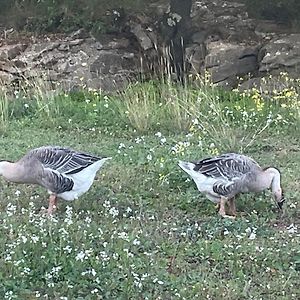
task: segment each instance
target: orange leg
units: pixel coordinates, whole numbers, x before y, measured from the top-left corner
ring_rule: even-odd
[[[236,216],[236,210],[235,199],[234,197],[230,199],[229,200],[229,205],[230,213],[232,216]]]
[[[51,214],[56,210],[57,206],[57,196],[53,194],[51,194],[49,198],[49,206],[47,212],[50,215]]]
[[[227,215],[226,216],[225,205],[227,201],[227,199],[223,197],[221,197],[220,204],[219,214],[223,217],[226,218],[230,218],[234,219],[235,217]]]

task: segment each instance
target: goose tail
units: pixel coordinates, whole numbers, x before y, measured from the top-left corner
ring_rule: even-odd
[[[95,169],[93,170],[97,171],[103,166],[105,162],[113,158],[111,157],[104,157],[100,159],[91,165],[92,169]]]
[[[179,164],[179,167],[183,169],[185,172],[190,173],[194,171],[195,165],[194,163],[183,161],[179,161],[178,166]]]

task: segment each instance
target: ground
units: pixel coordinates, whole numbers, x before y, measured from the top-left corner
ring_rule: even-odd
[[[29,149],[43,145],[59,145],[113,157],[100,171],[90,191],[74,202],[59,201],[57,213],[51,218],[40,213],[41,208],[47,205],[47,192],[40,187],[23,185],[8,184],[1,177],[0,225],[0,299],[231,299],[300,299],[300,250],[299,246],[300,226],[300,175],[300,137],[291,123],[282,131],[276,127],[255,136],[255,141],[243,152],[254,158],[263,166],[275,166],[282,171],[282,183],[287,201],[282,213],[278,210],[269,193],[241,195],[237,200],[238,216],[236,220],[221,219],[214,205],[197,191],[195,185],[177,165],[179,159],[199,159],[217,153],[219,146],[215,143],[200,143],[193,126],[191,133],[153,130],[140,132],[122,121],[111,112],[111,103],[106,99],[95,108],[103,104],[103,110],[82,109],[81,114],[65,107],[62,112],[45,117],[32,113],[24,114],[19,107],[14,108],[15,115],[7,120],[0,141],[0,159],[17,160]],[[83,105],[91,105],[89,98]]]

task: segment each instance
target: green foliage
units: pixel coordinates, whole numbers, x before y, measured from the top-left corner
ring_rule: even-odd
[[[202,142],[206,141],[218,146],[218,151],[243,151],[253,143],[258,135],[262,134],[267,128],[275,129],[279,123],[283,124],[298,124],[299,102],[299,96],[297,91],[291,88],[281,92],[276,92],[267,98],[256,89],[244,94],[236,92],[228,93],[208,83],[202,83],[195,86],[183,87],[170,82],[159,83],[154,81],[140,83],[130,86],[119,95],[122,101],[115,99],[115,104],[123,121],[140,133],[155,131],[177,132],[185,132]]]
[[[100,0],[0,0],[1,9],[0,16],[2,17],[4,24],[17,27],[17,29],[24,29],[28,31],[43,32],[69,32],[81,28],[94,31],[96,33],[109,30],[118,30],[118,24],[122,19],[122,9],[133,11],[141,9],[146,1],[140,0],[125,0],[127,1],[117,0],[112,2]]]
[[[40,213],[41,207],[47,205],[47,192],[36,186],[7,184],[0,177],[0,299],[226,299],[231,300],[268,298],[277,299],[299,299],[299,174],[299,101],[294,91],[286,91],[274,99],[265,100],[257,90],[245,95],[220,91],[208,86],[183,88],[156,82],[130,86],[123,94],[106,96],[96,91],[85,91],[68,94],[49,92],[43,96],[44,87],[36,87],[33,94],[23,91],[12,95],[6,94],[7,106],[1,108],[5,115],[5,131],[0,140],[0,159],[17,160],[30,148],[49,144],[67,146],[101,155],[108,155],[114,158],[100,170],[90,191],[74,202],[59,201],[57,213],[51,218]],[[178,160],[198,159],[212,155],[224,149],[227,141],[217,138],[222,123],[226,128],[228,142],[236,136],[238,140],[267,119],[269,110],[274,112],[273,121],[265,130],[255,136],[255,141],[246,148],[247,153],[264,165],[274,165],[282,171],[287,202],[283,213],[279,214],[269,194],[243,195],[237,199],[238,217],[236,221],[219,218],[212,203],[199,194],[195,186],[177,165]],[[139,112],[145,120],[145,109],[153,115],[147,119],[147,127],[137,127],[143,121],[138,119]],[[125,112],[132,108],[130,114],[137,114],[134,120]],[[173,101],[176,109],[165,106]]]

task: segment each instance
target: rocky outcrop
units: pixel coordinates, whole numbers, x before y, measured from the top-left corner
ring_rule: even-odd
[[[225,43],[218,41],[209,43],[207,47],[208,53],[205,58],[204,67],[211,75],[212,82],[223,86],[235,86],[238,82],[238,77],[250,74],[254,74],[258,68],[257,57],[258,51],[257,47],[246,46],[229,43]]]
[[[196,74],[202,74],[209,72],[213,83],[226,87],[236,87],[241,77],[252,78],[247,82],[242,85],[244,88],[259,84],[260,78],[269,74],[277,75],[281,72],[286,71],[292,76],[299,77],[299,52],[300,34],[291,33],[286,26],[269,21],[261,20],[256,20],[249,18],[244,4],[238,2],[218,0],[212,1],[208,0],[194,1],[191,17],[192,21],[191,30],[185,50],[186,69],[189,73]],[[146,50],[140,41],[142,36],[147,36],[146,28],[155,28],[149,23],[139,28],[139,34],[136,38],[140,45],[140,48]],[[162,15],[168,8],[162,4],[156,7],[157,13]],[[275,82],[268,81],[264,81],[264,87],[269,83],[270,87],[275,85],[280,88],[275,78]],[[147,48],[148,53],[151,46],[150,39],[148,39]]]
[[[0,60],[11,60],[15,58],[22,52],[26,49],[27,45],[23,44],[17,44],[13,45],[6,45],[0,48]]]
[[[23,79],[30,79],[40,77],[45,80],[69,90],[84,87],[95,89],[102,89],[106,91],[111,91],[123,88],[138,72],[138,59],[135,52],[128,49],[129,41],[125,38],[106,40],[100,42],[90,37],[84,38],[81,32],[79,31],[70,36],[60,40],[39,42],[26,45],[6,45],[0,48],[0,82],[3,84],[9,84],[20,81]]]
[[[263,73],[267,73],[277,75],[281,72],[287,72],[292,75],[299,76],[300,64],[300,34],[292,34],[284,36],[280,38],[276,38],[267,43],[261,48],[260,55],[260,62],[259,71]]]
[[[166,2],[157,2],[151,9],[157,12],[150,16],[128,16],[124,31],[126,35],[119,36],[105,35],[93,39],[87,31],[79,30],[68,36],[56,36],[39,40],[33,39],[14,39],[19,42],[10,42],[9,37],[0,39],[0,83],[7,85],[27,79],[39,77],[68,89],[73,89],[85,87],[110,91],[121,89],[143,71],[147,70],[145,64],[153,70],[155,65],[162,62],[161,55],[167,53],[162,50],[162,45],[159,34],[159,21],[167,10]],[[286,27],[267,21],[254,20],[248,17],[244,4],[232,1],[214,0],[194,1],[191,17],[192,22],[185,46],[185,64],[187,72],[194,74],[203,74],[209,71],[213,83],[227,87],[237,87],[238,77],[251,78],[242,84],[241,88],[250,88],[256,86],[267,88],[268,81],[262,81],[261,77],[272,74],[273,78],[282,72],[288,72],[290,76],[299,77],[300,63],[300,33],[290,33]],[[276,79],[270,82],[270,86],[278,83]],[[158,70],[166,70],[165,67]]]

